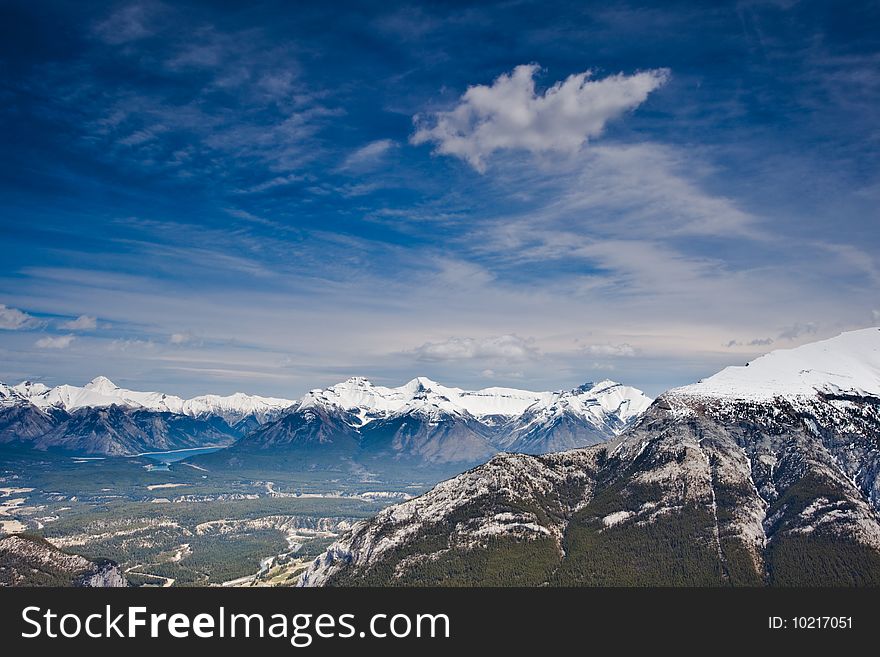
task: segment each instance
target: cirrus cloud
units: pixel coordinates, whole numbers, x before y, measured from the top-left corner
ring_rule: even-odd
[[[416,129],[410,139],[413,144],[434,143],[436,153],[460,157],[481,173],[486,171],[486,159],[498,150],[525,150],[534,154],[551,152],[574,155],[590,138],[599,136],[609,121],[642,104],[649,94],[664,84],[670,75],[666,68],[639,72],[632,75],[617,74],[600,79],[592,79],[592,70],[574,74],[539,94],[535,88],[535,75],[541,68],[536,64],[518,65],[510,74],[502,74],[490,85],[472,85],[461,97],[459,104],[450,111],[436,112],[431,117],[415,116]]]
[[[376,166],[389,151],[395,147],[395,142],[390,139],[379,139],[371,142],[354,151],[346,157],[341,167],[344,170],[362,170]]]

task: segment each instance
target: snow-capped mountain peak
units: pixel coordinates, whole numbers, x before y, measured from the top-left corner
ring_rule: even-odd
[[[111,395],[121,389],[108,378],[103,376],[97,376],[84,386],[85,389],[93,391],[100,394]]]
[[[44,384],[28,381],[24,381],[12,387],[15,391],[23,397],[28,398],[33,396],[42,394],[49,391],[51,389]]]
[[[502,446],[511,451],[523,451],[529,453],[540,453],[572,448],[603,441],[618,435],[648,408],[653,401],[641,391],[609,380],[604,380],[597,383],[589,382],[571,390],[549,393],[531,405],[520,415],[508,423]]]
[[[698,383],[671,390],[668,396],[683,395],[754,401],[766,401],[781,397],[790,399],[808,397],[815,397],[817,393],[846,394],[880,397],[880,328],[875,327],[843,333],[830,339],[807,344],[791,349],[775,350],[750,362],[744,366],[730,366]]]

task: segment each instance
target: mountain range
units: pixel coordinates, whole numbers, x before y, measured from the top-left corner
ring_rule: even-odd
[[[21,443],[40,449],[59,449],[78,454],[125,456],[146,452],[230,444],[255,428],[280,416],[293,402],[289,400],[253,396],[240,393],[224,397],[209,395],[187,399],[155,392],[139,392],[121,388],[105,377],[97,377],[83,387],[64,385],[51,388],[39,383],[26,382],[13,386],[0,383],[0,443]]]
[[[701,382],[666,392],[617,437],[592,447],[539,456],[499,454],[481,466],[441,483],[420,497],[386,508],[373,518],[360,523],[313,562],[301,578],[300,585],[880,585],[880,328],[869,328],[793,349],[774,351],[741,367],[729,367]]]
[[[52,388],[28,381],[14,386],[0,385],[0,442],[19,442],[41,449],[55,448],[82,454],[127,455],[145,452],[206,446],[229,446],[214,462],[233,462],[243,454],[291,453],[336,458],[341,454],[379,461],[437,464],[477,464],[501,450],[536,454],[594,444],[612,438],[637,419],[652,401],[639,390],[610,381],[593,382],[568,391],[539,392],[497,387],[473,391],[444,386],[421,376],[395,389],[376,385],[358,376],[327,388],[312,390],[298,401],[238,394],[225,397],[209,395],[188,399],[156,392],[138,392],[118,387],[106,377],[97,377],[83,387],[63,385]]]

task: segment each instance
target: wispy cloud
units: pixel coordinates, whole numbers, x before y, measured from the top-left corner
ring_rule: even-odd
[[[131,3],[122,6],[107,17],[97,23],[94,27],[94,34],[108,44],[119,45],[142,39],[153,35],[155,29],[153,20],[165,9],[163,5],[157,2],[144,1]]]
[[[271,182],[289,176],[319,155],[321,148],[318,133],[345,109],[329,103],[327,90],[310,88],[299,79],[300,65],[294,47],[277,42],[267,49],[264,28],[229,29],[207,20],[196,20],[194,9],[151,2],[136,2],[122,6],[93,27],[92,36],[113,51],[110,56],[131,72],[123,78],[107,77],[107,66],[96,66],[89,56],[51,64],[43,69],[40,92],[52,98],[52,112],[75,123],[76,132],[86,131],[75,144],[131,171],[160,172],[174,179],[207,182],[206,177],[236,181],[232,188],[258,187],[260,178]],[[143,79],[152,79],[154,84],[138,84]]]
[[[390,139],[379,139],[371,142],[359,148],[347,156],[343,162],[341,169],[344,170],[362,171],[377,166],[389,152],[391,150],[396,147],[396,143]]]
[[[815,335],[818,331],[818,325],[814,322],[799,322],[783,329],[779,334],[779,339],[794,340],[805,335]]]
[[[728,348],[744,346],[756,347],[757,346],[768,346],[774,343],[774,339],[769,337],[764,338],[756,338],[745,341],[733,340],[728,341],[725,345]]]
[[[66,349],[72,344],[75,339],[75,335],[63,335],[65,336],[45,337],[36,341],[35,346],[41,349]]]
[[[93,330],[97,328],[97,318],[95,317],[85,315],[81,315],[74,319],[60,323],[59,326],[64,329],[84,331],[89,330]]]
[[[195,340],[195,336],[188,332],[178,332],[170,335],[169,342],[174,345],[182,345],[190,343]]]
[[[434,143],[437,153],[455,156],[465,160],[478,171],[485,172],[489,156],[500,150],[523,150],[533,153],[575,154],[589,139],[600,135],[608,122],[643,103],[651,92],[664,84],[670,75],[666,69],[658,69],[629,75],[619,74],[593,81],[591,70],[571,75],[563,81],[556,83],[542,93],[536,93],[535,75],[540,69],[537,64],[519,65],[510,74],[502,74],[490,85],[470,86],[454,109],[416,117],[416,130],[410,139],[413,144]]]

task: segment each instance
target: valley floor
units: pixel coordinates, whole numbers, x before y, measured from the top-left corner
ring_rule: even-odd
[[[200,464],[181,461],[160,464],[148,457],[79,459],[64,455],[24,452],[0,455],[0,534],[27,533],[41,536],[62,550],[92,559],[110,559],[118,563],[130,583],[137,586],[265,586],[290,585],[306,565],[354,522],[372,516],[383,507],[423,492],[436,481],[430,477],[417,481],[373,473],[342,462],[331,468],[267,472],[263,464],[252,472],[215,471]]]

